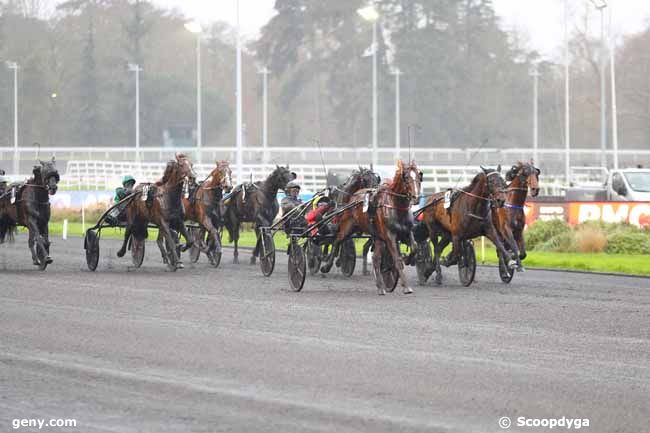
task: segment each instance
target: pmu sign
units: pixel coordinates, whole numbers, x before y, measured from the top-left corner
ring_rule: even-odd
[[[640,227],[650,227],[650,203],[646,202],[572,202],[568,204],[568,220],[569,224],[574,225],[589,221],[600,221],[608,223],[628,223]]]

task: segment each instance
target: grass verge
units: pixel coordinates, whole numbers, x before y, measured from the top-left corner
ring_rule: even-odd
[[[569,253],[530,251],[524,263],[526,268],[540,268],[597,272],[617,273],[633,275],[650,276],[650,261],[647,255],[624,254],[588,253]],[[498,263],[496,253],[493,246],[488,242],[486,242],[484,263],[496,265]],[[254,233],[250,231],[243,231],[240,236],[239,245],[245,247],[253,247],[255,243]],[[83,237],[82,224],[74,222],[68,224],[68,237]],[[122,239],[124,231],[120,229],[102,229],[102,237],[112,239]],[[285,250],[288,243],[285,233],[276,233],[275,240],[276,249]],[[50,236],[62,236],[63,226],[62,222],[50,222]],[[480,240],[476,240],[475,245],[478,263],[482,262],[481,244]],[[149,239],[154,240],[157,235],[157,230],[150,230]],[[358,240],[357,245],[357,250],[360,255],[364,240]],[[229,245],[227,235],[224,235],[224,245]],[[86,229],[91,226],[86,225]]]

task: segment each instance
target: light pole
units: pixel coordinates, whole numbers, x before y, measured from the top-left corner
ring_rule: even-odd
[[[19,175],[19,164],[18,141],[18,89],[17,91],[18,83],[18,72],[19,66],[17,62],[11,61],[7,61],[6,65],[8,69],[13,70],[14,80],[14,148],[13,167],[13,171],[14,175]]]
[[[606,0],[590,0],[596,9],[600,12],[601,24],[601,43],[600,66],[600,73],[601,113],[601,167],[607,167],[607,158],[606,154],[607,146],[607,123],[606,114],[607,110],[606,103],[606,76],[605,78],[607,52],[605,34],[604,10],[607,6]]]
[[[618,133],[617,110],[616,76],[615,69],[615,42],[613,34],[611,22],[612,16],[612,7],[610,7],[610,56],[611,83],[612,101],[612,135],[613,157],[613,163],[614,169],[618,169],[619,160],[618,159]]]
[[[268,164],[268,154],[267,150],[268,146],[268,75],[272,72],[265,66],[257,72],[263,76],[263,138],[262,142],[263,148],[263,158],[262,160],[264,164]]]
[[[242,101],[242,46],[241,37],[240,14],[240,4],[239,0],[236,0],[236,13],[237,17],[236,40],[236,154],[237,176],[237,182],[243,182],[243,124]]]
[[[531,74],[533,78],[533,160],[536,164],[538,161],[538,140],[539,136],[538,131],[538,92],[539,80],[540,74],[538,68],[538,64],[534,64]]]
[[[565,51],[564,55],[565,77],[565,179],[567,187],[571,185],[570,172],[570,95],[569,58],[569,45],[568,22],[569,17],[568,0],[564,0],[564,27]]]
[[[203,30],[201,24],[196,21],[185,23],[185,29],[196,35],[197,43],[196,49],[197,57],[197,159],[199,163],[201,162],[202,134],[202,119],[201,96],[201,35]]]
[[[401,136],[401,118],[400,83],[400,76],[404,74],[400,69],[396,67],[391,73],[395,76],[395,89],[396,87],[395,100],[395,158],[400,160]]]
[[[377,38],[379,14],[373,5],[368,6],[357,10],[357,13],[365,20],[373,24],[373,40],[372,44],[373,66],[373,71],[372,75],[373,79],[372,104],[372,159],[373,167],[377,167],[378,163],[378,116],[377,73],[377,57],[378,47]]]
[[[136,95],[135,118],[135,133],[136,155],[136,161],[140,162],[141,158],[140,157],[140,94],[139,75],[143,69],[137,64],[129,63],[128,67],[129,71],[134,72],[135,76],[135,91]]]

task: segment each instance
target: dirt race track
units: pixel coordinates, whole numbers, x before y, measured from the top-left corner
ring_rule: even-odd
[[[77,419],[77,428],[44,428],[39,431],[120,432],[449,432],[500,432],[499,419],[507,415],[513,421],[509,431],[528,432],[569,430],[517,426],[518,419],[587,418],[590,424],[579,432],[650,432],[650,279],[533,271],[517,274],[511,285],[501,284],[495,268],[479,268],[475,285],[464,289],[458,282],[455,268],[446,269],[444,286],[414,286],[415,295],[395,293],[378,298],[371,278],[360,276],[359,268],[350,280],[338,273],[308,278],[302,294],[288,291],[286,257],[280,253],[274,276],[265,279],[258,268],[248,265],[249,251],[243,252],[241,265],[232,265],[232,252],[226,249],[220,269],[210,268],[205,259],[174,274],[166,271],[151,241],[142,270],[128,271],[129,259],[106,258],[117,250],[116,242],[103,240],[101,265],[95,274],[86,270],[81,239],[56,240],[51,252],[55,261],[44,274],[32,267],[24,236],[14,245],[0,245],[0,431],[11,431],[14,418]]]

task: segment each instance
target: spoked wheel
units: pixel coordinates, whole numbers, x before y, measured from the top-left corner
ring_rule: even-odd
[[[260,264],[262,272],[264,276],[269,277],[273,272],[275,264],[275,247],[273,237],[271,233],[263,231],[260,238],[262,242]]]
[[[506,262],[506,259],[502,256],[500,252],[497,251],[499,262],[499,274],[502,282],[507,284],[511,282],[512,278],[514,277],[514,269],[509,268]]]
[[[356,255],[355,244],[353,239],[347,239],[342,243],[340,255],[341,255],[340,260],[341,265],[340,267],[342,274],[346,277],[350,277],[353,275],[356,263]]]
[[[476,258],[473,243],[471,240],[466,240],[461,242],[461,253],[459,259],[458,266],[459,278],[462,285],[466,287],[470,286],[474,280],[476,269]]]
[[[418,283],[422,285],[426,283],[433,269],[433,259],[431,250],[431,246],[428,239],[424,241],[417,242],[416,248],[416,268],[418,279]]]
[[[306,258],[302,247],[294,240],[292,240],[289,247],[288,269],[290,286],[294,292],[300,292],[304,285],[307,270],[306,269]]]
[[[132,263],[135,268],[140,268],[143,262],[145,254],[145,240],[143,239],[139,240],[131,236],[131,243]]]
[[[93,230],[88,230],[85,237],[84,244],[86,255],[86,260],[89,271],[95,271],[98,265],[100,253],[99,242],[99,238],[98,233]]]
[[[36,254],[38,265],[39,270],[44,271],[47,267],[49,263],[47,250],[45,246],[44,240],[42,238],[37,240],[35,245],[36,249]]]
[[[399,278],[399,274],[388,248],[384,248],[382,256],[381,265],[381,273],[385,288],[386,292],[393,292],[398,282]]]
[[[211,265],[216,268],[220,265],[222,254],[222,247],[220,237],[220,235],[214,239],[210,240],[209,245],[208,257]]]
[[[199,247],[204,238],[204,234],[203,230],[199,228],[194,227],[189,229],[189,235],[193,240],[193,244],[190,250],[189,256],[191,263],[197,263],[200,257],[201,251]]]
[[[307,258],[307,263],[310,275],[315,275],[319,273],[322,260],[322,253],[321,248],[316,242],[311,239],[309,239],[305,245],[305,250]]]

